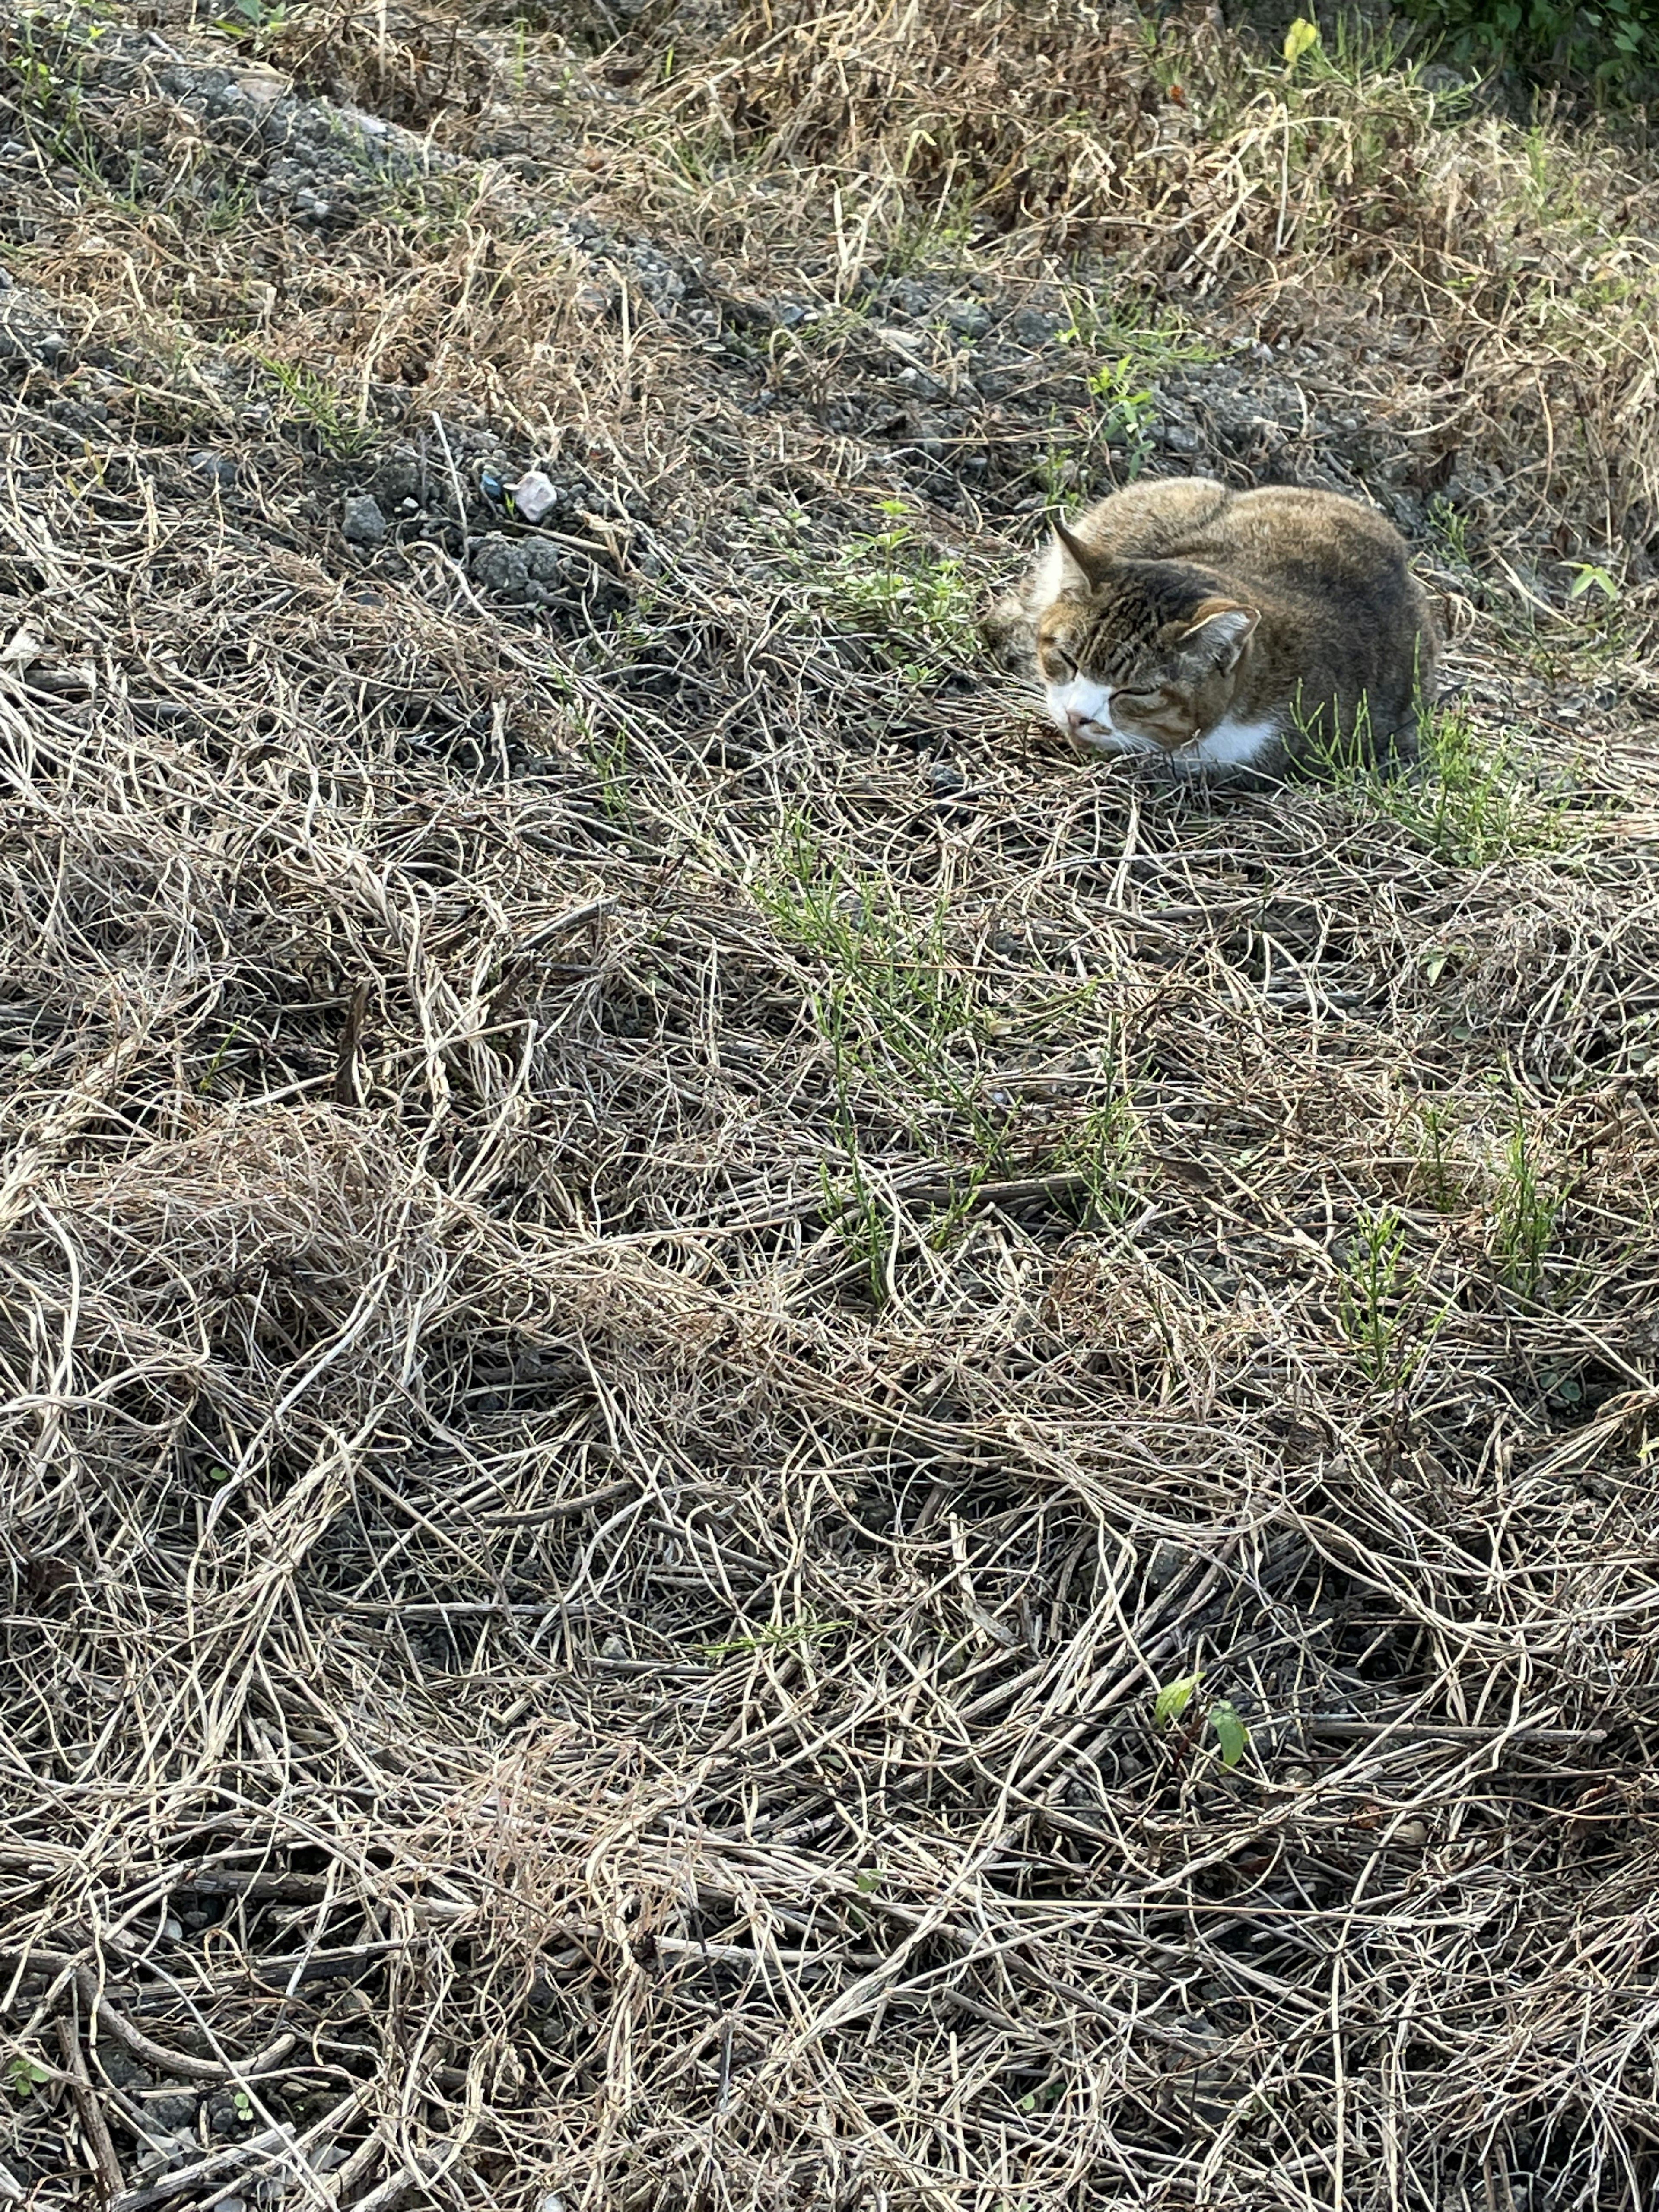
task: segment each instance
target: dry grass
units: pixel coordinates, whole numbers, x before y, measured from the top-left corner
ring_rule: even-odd
[[[580,48],[496,16],[300,9],[226,37],[0,11],[9,234],[1,548],[0,1330],[7,1561],[0,1815],[1,2193],[46,2204],[830,2208],[1641,2206],[1656,2175],[1653,1206],[1659,1193],[1659,933],[1653,895],[1654,180],[1629,148],[1442,114],[1408,71],[1304,64],[1304,82],[1212,33],[1021,9],[661,11],[614,23],[597,0]],[[1055,491],[1187,455],[1242,480],[1267,466],[1389,496],[1443,597],[1461,689],[1419,781],[1206,799],[1056,757],[973,661],[967,617]],[[562,488],[551,536],[526,537],[480,489],[537,459]],[[392,526],[373,553],[343,541],[341,498],[373,483]],[[365,132],[330,97],[424,136]]]

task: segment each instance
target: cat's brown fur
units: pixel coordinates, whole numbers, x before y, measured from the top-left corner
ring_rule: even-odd
[[[1008,665],[1023,667],[1043,685],[1050,714],[1077,741],[1109,750],[1151,754],[1183,772],[1269,773],[1332,757],[1401,756],[1412,750],[1419,707],[1433,697],[1437,650],[1432,619],[1399,536],[1380,515],[1356,501],[1319,491],[1274,487],[1236,495],[1210,478],[1148,483],[1111,495],[1064,527],[1018,591],[994,609],[984,624],[988,641]]]

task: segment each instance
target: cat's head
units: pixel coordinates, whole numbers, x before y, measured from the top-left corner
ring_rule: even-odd
[[[1057,726],[1076,742],[1114,750],[1179,752],[1221,723],[1233,702],[1242,665],[1260,618],[1258,611],[1218,592],[1213,579],[1179,561],[1120,559],[1096,553],[1058,524],[1036,596],[1036,659],[1048,709]]]

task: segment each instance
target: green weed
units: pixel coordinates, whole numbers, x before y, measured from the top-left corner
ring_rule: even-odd
[[[53,2078],[50,2069],[40,2065],[25,2055],[20,2053],[13,2056],[6,2062],[5,2070],[7,2084],[12,2094],[20,2100],[27,2100]]]
[[[1467,1201],[1467,1174],[1452,1158],[1448,1110],[1437,1102],[1420,1100],[1414,1113],[1419,1133],[1415,1185],[1436,1212],[1447,1215],[1458,1211]]]
[[[1450,565],[1465,571],[1471,571],[1473,565],[1468,541],[1468,519],[1449,500],[1437,495],[1431,503],[1428,518],[1431,530],[1442,552]]]
[[[972,657],[978,647],[972,593],[959,559],[935,555],[917,530],[908,501],[893,498],[880,502],[885,526],[872,532],[855,534],[839,550],[813,592],[836,622],[849,629],[877,634],[890,659],[915,681],[936,681],[950,668]]]
[[[1206,1699],[1202,1697],[1202,1671],[1199,1670],[1171,1680],[1158,1690],[1153,1705],[1154,1724],[1170,1727],[1183,1718],[1192,1707],[1194,1716],[1188,1724],[1185,1747],[1188,1748],[1206,1724],[1213,1732],[1223,1765],[1230,1769],[1238,1765],[1249,1741],[1249,1731],[1231,1701],[1224,1699]]]
[[[1340,1324],[1368,1381],[1379,1387],[1401,1388],[1421,1363],[1443,1322],[1446,1310],[1430,1316],[1421,1279],[1404,1257],[1406,1228],[1397,1212],[1387,1207],[1378,1212],[1361,1211],[1344,1255],[1338,1294]]]
[[[361,459],[374,447],[378,435],[375,427],[338,390],[309,368],[261,358],[259,363],[285,396],[289,418],[302,422],[313,431],[324,451],[342,461]]]
[[[775,867],[752,888],[779,936],[822,963],[822,980],[811,996],[812,1019],[829,1048],[834,1123],[842,1165],[823,1171],[826,1208],[879,1306],[890,1296],[898,1229],[891,1205],[862,1164],[860,1127],[873,1105],[923,1153],[953,1160],[949,1198],[930,1224],[928,1241],[941,1249],[955,1238],[981,1181],[1009,1167],[1010,1114],[1006,1103],[985,1091],[979,1064],[987,1022],[978,980],[957,969],[945,948],[944,903],[918,915],[907,908],[886,878],[858,875],[822,851],[810,827],[799,820],[788,825]]]
[[[1090,1219],[1121,1225],[1139,1205],[1139,1194],[1133,1176],[1141,1152],[1142,1125],[1126,1090],[1118,1089],[1104,1103],[1088,1110],[1061,1139],[1054,1153],[1054,1165],[1060,1170],[1079,1172],[1085,1176]]]
[[[1460,702],[1420,716],[1417,762],[1402,771],[1371,760],[1364,721],[1349,736],[1336,742],[1317,737],[1311,748],[1317,771],[1377,813],[1396,822],[1419,845],[1443,860],[1478,868],[1519,854],[1559,850],[1571,836],[1570,805],[1565,795],[1542,787],[1512,740],[1477,732],[1468,708]]]
[[[1058,335],[1060,343],[1132,363],[1139,374],[1149,378],[1181,366],[1212,362],[1222,357],[1216,346],[1195,334],[1176,313],[1155,304],[1126,307],[1121,301],[1105,301],[1091,292],[1074,290],[1065,295],[1069,323]]]
[[[1108,444],[1121,447],[1125,451],[1127,477],[1136,479],[1154,450],[1149,431],[1158,412],[1157,395],[1152,386],[1142,382],[1142,373],[1132,356],[1101,363],[1088,377],[1089,388],[1103,410],[1097,433]]]
[[[1548,1258],[1554,1244],[1563,1205],[1563,1195],[1541,1177],[1524,1120],[1518,1120],[1506,1146],[1492,1211],[1492,1249],[1501,1278],[1508,1287],[1528,1297],[1536,1297],[1543,1283]]]
[[[786,1649],[824,1640],[852,1626],[845,1620],[823,1621],[810,1612],[792,1623],[775,1623],[753,1632],[720,1640],[699,1644],[696,1648],[701,1656],[715,1662],[736,1655],[753,1655],[764,1650]]]

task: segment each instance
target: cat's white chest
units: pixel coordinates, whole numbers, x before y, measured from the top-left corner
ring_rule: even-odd
[[[1249,768],[1272,757],[1282,739],[1281,725],[1272,717],[1254,720],[1229,716],[1218,724],[1200,740],[1176,751],[1168,752],[1148,738],[1115,724],[1104,690],[1079,678],[1065,688],[1053,687],[1048,693],[1051,716],[1062,730],[1070,727],[1069,708],[1075,708],[1088,717],[1085,727],[1076,734],[1094,749],[1109,753],[1161,757],[1177,773],[1192,773],[1212,769]]]
[[[1273,753],[1281,739],[1279,723],[1272,718],[1251,721],[1228,716],[1194,744],[1171,757],[1176,764],[1210,767],[1249,767],[1258,763]]]

